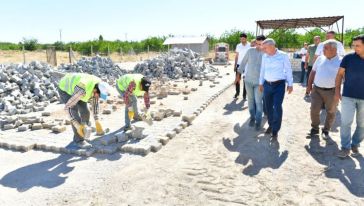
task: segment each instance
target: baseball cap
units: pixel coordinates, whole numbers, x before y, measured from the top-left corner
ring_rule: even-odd
[[[142,89],[144,91],[149,92],[149,89],[151,85],[151,82],[148,78],[144,77],[143,77],[141,81]]]

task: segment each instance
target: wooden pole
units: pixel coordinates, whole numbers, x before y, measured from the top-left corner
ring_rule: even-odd
[[[25,48],[23,44],[22,48],[23,54],[23,64],[27,63],[26,62],[25,53]]]
[[[72,49],[70,45],[69,52],[69,62],[71,65],[72,61],[72,56],[71,55]]]
[[[150,49],[149,44],[147,50],[148,58],[149,60],[149,53]]]
[[[91,45],[91,52],[90,56],[94,55],[93,54],[93,45]]]

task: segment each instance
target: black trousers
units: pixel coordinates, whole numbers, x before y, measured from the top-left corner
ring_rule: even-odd
[[[307,76],[306,81],[306,85],[308,85],[308,81],[310,74],[312,70],[312,66],[308,66],[307,69],[306,78]]]
[[[240,82],[238,82],[235,84],[236,88],[236,92],[235,96],[239,96],[240,92]],[[245,80],[243,80],[243,99],[246,99],[246,91],[245,84]],[[241,80],[241,75],[239,72],[238,76],[239,74],[239,76]],[[237,65],[237,70],[239,67],[239,65]],[[237,72],[236,70],[235,72]]]

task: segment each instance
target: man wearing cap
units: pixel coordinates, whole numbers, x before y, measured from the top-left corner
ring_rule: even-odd
[[[81,73],[69,73],[64,76],[59,82],[58,91],[60,95],[61,103],[66,103],[64,108],[69,115],[72,123],[72,128],[74,132],[74,136],[73,141],[79,148],[90,148],[92,145],[85,141],[84,129],[89,125],[90,113],[87,106],[87,102],[91,101],[96,127],[97,135],[103,135],[104,131],[101,124],[98,119],[99,105],[99,98],[106,100],[109,93],[109,87],[107,83],[102,81],[101,79],[93,75]]]
[[[124,100],[125,106],[125,125],[124,130],[128,130],[131,128],[130,121],[129,112],[132,110],[134,113],[134,120],[140,120],[141,118],[138,111],[137,104],[137,96],[143,96],[146,109],[150,108],[149,88],[151,85],[151,81],[142,75],[140,74],[125,74],[119,78],[116,82],[116,86],[117,90]]]
[[[247,41],[247,36],[245,33],[241,33],[240,36],[241,43],[239,43],[236,47],[236,54],[234,67],[234,71],[240,80],[241,74],[237,72],[240,63],[244,57],[247,51],[250,47],[250,43],[248,42]],[[238,97],[240,93],[240,81],[236,81],[235,83],[236,87],[236,92],[234,96],[234,98],[238,98]],[[245,82],[243,82],[243,99],[245,102],[246,98],[246,93]],[[245,77],[245,73],[243,73],[243,78]]]

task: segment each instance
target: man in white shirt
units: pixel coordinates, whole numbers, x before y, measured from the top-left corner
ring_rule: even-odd
[[[235,58],[234,71],[236,74],[236,75],[242,75],[236,71],[239,67],[239,63],[241,62],[245,55],[247,51],[250,47],[250,43],[248,42],[247,41],[247,36],[245,33],[241,33],[240,36],[241,43],[239,43],[236,47],[236,51],[235,49],[236,54]],[[237,98],[239,96],[240,92],[240,83],[238,80],[235,85],[236,85],[236,92],[234,96],[234,98]],[[246,98],[246,94],[245,83],[243,86],[243,99],[245,102]],[[240,76],[239,77],[240,80]]]
[[[326,32],[326,40],[332,40],[336,41],[337,45],[337,55],[341,57],[345,56],[345,50],[343,44],[335,39],[335,31],[331,31],[333,30]],[[318,56],[323,55],[323,50],[324,44],[322,43],[320,43],[317,47],[315,54],[314,60],[315,62],[318,57]]]
[[[304,47],[303,48],[302,47],[300,51],[301,59],[301,74],[300,83],[303,84],[304,84],[305,76],[305,64],[307,51],[308,45],[307,43],[304,43]]]
[[[319,132],[320,116],[320,112],[324,103],[325,109],[327,114],[324,127],[322,130],[322,135],[324,139],[329,139],[329,132],[335,120],[337,103],[339,103],[335,99],[335,82],[336,76],[338,72],[342,58],[337,55],[337,49],[338,45],[336,40],[328,40],[323,43],[324,47],[323,51],[324,55],[319,56],[313,66],[309,79],[306,91],[309,94],[312,90],[311,97],[311,126],[312,128],[310,133],[311,137],[315,137]]]

